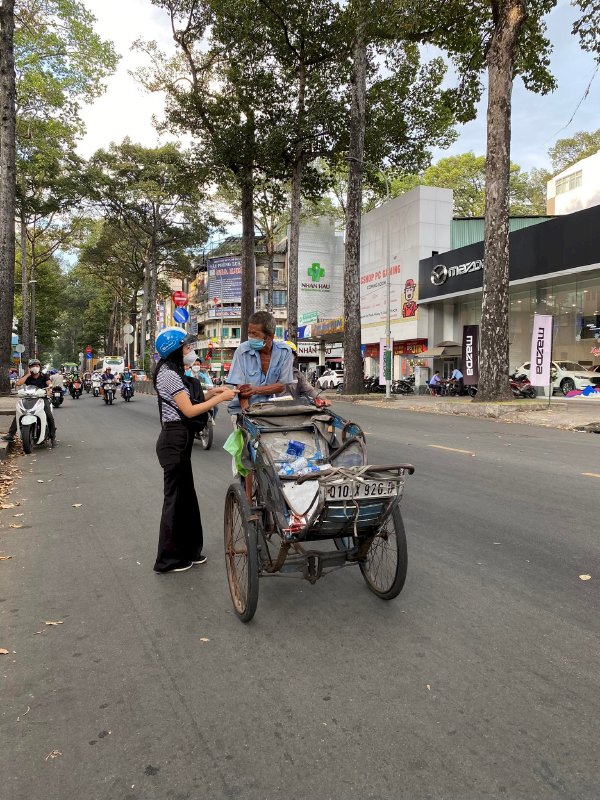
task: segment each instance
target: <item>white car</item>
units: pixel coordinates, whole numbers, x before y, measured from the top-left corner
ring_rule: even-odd
[[[552,385],[553,391],[560,390],[565,395],[574,389],[581,390],[590,385],[600,386],[600,373],[589,370],[577,362],[565,361],[552,361],[553,380]],[[516,370],[517,375],[523,373],[530,377],[530,362],[526,362]]]
[[[316,380],[319,388],[325,389],[329,388],[331,389],[336,388],[339,384],[343,383],[344,378],[344,374],[343,370],[336,370],[328,369]]]

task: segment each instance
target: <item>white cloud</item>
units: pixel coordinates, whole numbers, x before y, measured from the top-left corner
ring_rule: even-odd
[[[78,148],[81,155],[88,157],[101,147],[106,147],[112,142],[121,142],[126,135],[133,140],[146,146],[154,146],[165,138],[160,138],[152,124],[152,115],[161,118],[165,100],[160,93],[149,93],[128,73],[147,63],[143,54],[131,51],[131,46],[138,38],[157,41],[162,49],[170,52],[174,49],[168,17],[165,12],[152,5],[149,0],[84,0],[85,4],[97,20],[94,28],[101,37],[112,41],[121,58],[116,72],[107,82],[106,92],[92,104],[83,108],[82,115],[87,131]]]

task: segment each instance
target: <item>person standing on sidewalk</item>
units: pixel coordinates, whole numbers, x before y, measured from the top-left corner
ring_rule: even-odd
[[[193,420],[221,402],[232,400],[236,394],[235,390],[227,388],[214,388],[203,393],[199,382],[185,377],[185,368],[196,361],[196,336],[186,336],[184,329],[172,327],[160,332],[156,340],[156,349],[160,357],[154,373],[153,383],[157,394],[162,428],[156,446],[157,457],[164,473],[164,499],[160,525],[158,550],[154,571],[161,573],[186,571],[194,565],[205,563],[207,557],[203,555],[203,532],[199,507],[194,485],[191,456],[194,439]]]

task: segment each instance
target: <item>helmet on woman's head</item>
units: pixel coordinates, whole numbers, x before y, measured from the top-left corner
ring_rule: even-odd
[[[187,335],[185,331],[181,328],[175,327],[169,327],[162,330],[158,335],[155,342],[156,350],[161,358],[165,358],[183,345]]]

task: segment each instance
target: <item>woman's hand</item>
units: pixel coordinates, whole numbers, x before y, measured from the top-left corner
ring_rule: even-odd
[[[231,388],[227,387],[224,387],[217,390],[218,400],[219,403],[224,402],[228,402],[234,399],[238,393],[238,389]]]

